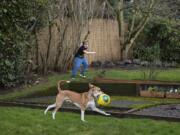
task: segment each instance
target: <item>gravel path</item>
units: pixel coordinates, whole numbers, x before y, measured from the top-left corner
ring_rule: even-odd
[[[161,105],[144,109],[143,109],[139,111],[131,113],[133,114],[149,116],[153,116],[168,117],[173,117],[180,118],[180,104],[173,104],[169,105]],[[115,100],[111,102],[109,106],[114,107],[125,108],[129,108],[133,106],[134,105],[138,105],[149,104],[153,103],[150,101],[137,101],[119,100]],[[54,96],[50,96],[48,97],[32,98],[28,98],[17,100],[23,102],[40,103],[50,104],[54,102],[55,101],[55,97]],[[78,108],[76,106],[71,103],[67,102],[64,102],[62,107]]]
[[[55,101],[56,97],[57,96],[48,96],[44,97],[39,97],[31,98],[27,98],[17,99],[16,101],[28,102],[37,103],[53,103]]]
[[[176,117],[180,118],[180,104],[175,104],[171,105],[162,105],[158,106],[145,109],[143,109],[139,111],[132,113],[134,114],[143,115],[154,116],[169,117]]]
[[[130,108],[134,105],[141,105],[146,104],[150,104],[153,102],[147,101],[136,101],[122,100],[115,100],[111,102],[110,105],[116,107],[123,107],[121,108],[125,107]]]
[[[111,101],[111,102],[109,106],[117,107],[122,108],[130,108],[134,105],[150,104],[153,102],[147,101],[136,101],[120,100],[115,100]],[[55,96],[50,96],[46,97],[32,98],[28,98],[17,100],[20,101],[25,102],[40,103],[48,103],[46,104],[53,103],[55,100]],[[72,106],[70,103],[66,103],[66,102],[63,104],[67,105]]]

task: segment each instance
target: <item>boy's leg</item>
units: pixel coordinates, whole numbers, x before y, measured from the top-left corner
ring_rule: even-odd
[[[80,66],[82,63],[82,59],[81,58],[77,58],[77,56],[74,60],[72,72],[72,77],[74,78],[76,76],[77,72],[80,67]]]
[[[82,64],[83,66],[81,71],[81,75],[85,76],[84,75],[85,71],[87,71],[88,67],[88,62],[86,58],[83,58]]]

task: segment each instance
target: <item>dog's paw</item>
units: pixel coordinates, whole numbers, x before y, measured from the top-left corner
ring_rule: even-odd
[[[44,115],[46,115],[47,111],[44,111]]]
[[[52,119],[55,120],[55,113],[52,113]]]
[[[112,114],[107,113],[104,115],[109,116]]]
[[[84,120],[80,120],[85,123],[88,121]]]
[[[65,81],[68,83],[70,83],[70,81]]]

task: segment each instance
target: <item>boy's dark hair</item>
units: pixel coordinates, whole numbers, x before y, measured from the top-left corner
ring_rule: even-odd
[[[86,40],[85,40],[81,43],[84,45],[89,42]]]

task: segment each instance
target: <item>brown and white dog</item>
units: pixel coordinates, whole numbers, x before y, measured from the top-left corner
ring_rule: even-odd
[[[54,108],[55,108],[52,114],[53,119],[55,119],[55,115],[58,110],[62,105],[64,101],[69,101],[71,102],[81,109],[81,120],[84,121],[84,113],[87,107],[91,108],[92,110],[108,116],[109,114],[97,108],[95,102],[95,98],[97,98],[100,94],[104,94],[103,93],[100,88],[94,85],[90,84],[89,85],[89,90],[88,92],[80,93],[75,92],[68,90],[62,90],[60,86],[63,83],[68,83],[71,81],[66,81],[62,80],[58,82],[58,90],[59,92],[56,97],[56,102],[53,104],[48,106],[46,110],[44,112],[45,115],[49,109]]]

